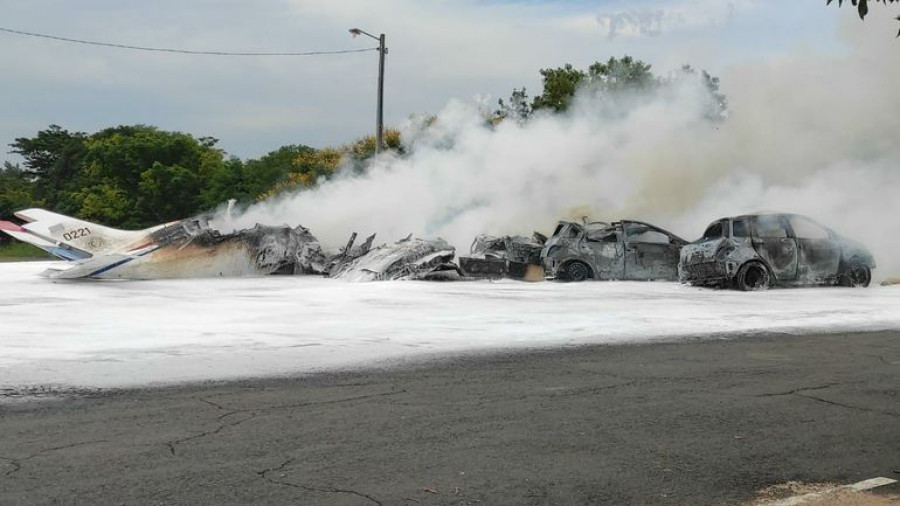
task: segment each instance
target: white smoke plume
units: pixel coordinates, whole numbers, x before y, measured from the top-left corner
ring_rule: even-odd
[[[900,275],[900,147],[900,43],[892,38],[896,28],[886,20],[871,19],[842,27],[849,50],[837,55],[800,53],[728,70],[722,76],[722,91],[729,97],[729,118],[717,126],[703,119],[704,91],[696,82],[626,110],[610,111],[608,105],[582,96],[567,115],[535,117],[523,127],[509,120],[494,128],[487,126],[477,107],[454,100],[440,113],[434,126],[424,131],[404,130],[404,137],[411,145],[409,154],[401,158],[385,155],[372,161],[365,175],[332,179],[311,190],[251,207],[235,221],[234,227],[283,223],[305,225],[329,247],[341,245],[352,231],[377,232],[381,241],[395,240],[411,233],[426,237],[442,236],[464,253],[476,234],[530,234],[532,230],[550,232],[557,219],[576,219],[586,215],[595,220],[638,219],[650,221],[692,241],[715,218],[765,210],[803,213],[871,247],[879,264],[877,276]]]

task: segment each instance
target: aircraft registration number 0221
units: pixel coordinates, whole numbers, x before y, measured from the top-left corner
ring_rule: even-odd
[[[63,234],[63,239],[69,241],[78,238],[87,236],[91,234],[89,228],[85,227],[83,228],[79,228]]]

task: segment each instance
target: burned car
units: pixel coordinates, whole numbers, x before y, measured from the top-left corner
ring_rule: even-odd
[[[468,256],[460,256],[459,261],[460,268],[466,277],[494,279],[508,278],[532,281],[539,281],[544,279],[541,263],[541,252],[547,238],[536,231],[531,238],[520,236],[497,236],[481,235],[477,236],[473,242]]]
[[[684,247],[681,252],[680,269],[682,281],[697,285],[726,287],[731,286],[744,291],[760,290],[773,285],[834,285],[866,287],[871,281],[871,270],[875,268],[874,257],[865,247],[804,216],[793,214],[760,213],[716,220],[710,224],[701,238]]]
[[[589,279],[604,280],[665,280],[674,281],[678,279],[678,264],[680,248],[688,241],[653,225],[637,221],[624,220],[612,223],[597,222],[580,224],[566,221],[559,222],[552,237],[547,240],[542,251],[543,264],[547,278],[571,281],[581,281]]]

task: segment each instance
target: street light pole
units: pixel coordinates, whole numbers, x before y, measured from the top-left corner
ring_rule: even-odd
[[[379,55],[378,91],[377,100],[376,125],[376,141],[375,148],[377,154],[384,148],[383,135],[383,107],[385,55],[388,51],[385,44],[386,40],[385,34],[381,34],[377,37],[358,28],[353,28],[349,30],[353,37],[361,35],[365,35],[380,42],[378,47]]]
[[[378,88],[377,108],[376,131],[376,153],[380,152],[384,147],[383,138],[383,106],[384,84],[384,73],[386,49],[385,44],[386,39],[385,34],[380,34],[379,41],[379,65]]]

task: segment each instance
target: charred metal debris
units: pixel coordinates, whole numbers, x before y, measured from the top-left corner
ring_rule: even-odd
[[[200,248],[211,252],[225,249],[229,246],[239,246],[245,249],[260,273],[269,274],[314,274],[323,272],[328,259],[318,241],[307,228],[300,226],[293,228],[286,225],[280,226],[266,226],[258,224],[251,228],[224,234],[210,226],[206,217],[198,217],[184,220],[151,233],[150,238],[161,248],[172,248],[177,251],[183,251],[189,248]]]
[[[373,246],[376,235],[372,235],[360,244],[356,244],[357,232],[353,233],[345,246],[336,254],[326,255],[317,239],[304,227],[291,228],[287,226],[273,227],[261,225],[223,235],[211,228],[201,220],[187,220],[174,230],[166,229],[159,231],[160,236],[155,238],[161,242],[180,241],[209,247],[224,242],[239,241],[245,244],[254,257],[254,262],[258,269],[273,274],[320,274],[329,277],[353,281],[398,280],[446,280],[460,278],[460,272],[454,261],[455,249],[442,239],[430,240],[409,236],[397,242]]]
[[[394,243],[372,247],[375,235],[369,236],[362,245],[353,247],[357,234],[353,233],[346,246],[330,260],[325,274],[329,277],[353,281],[397,280],[406,279],[433,280],[447,280],[460,278],[460,270],[453,261],[456,250],[442,239],[428,240],[410,236]]]

